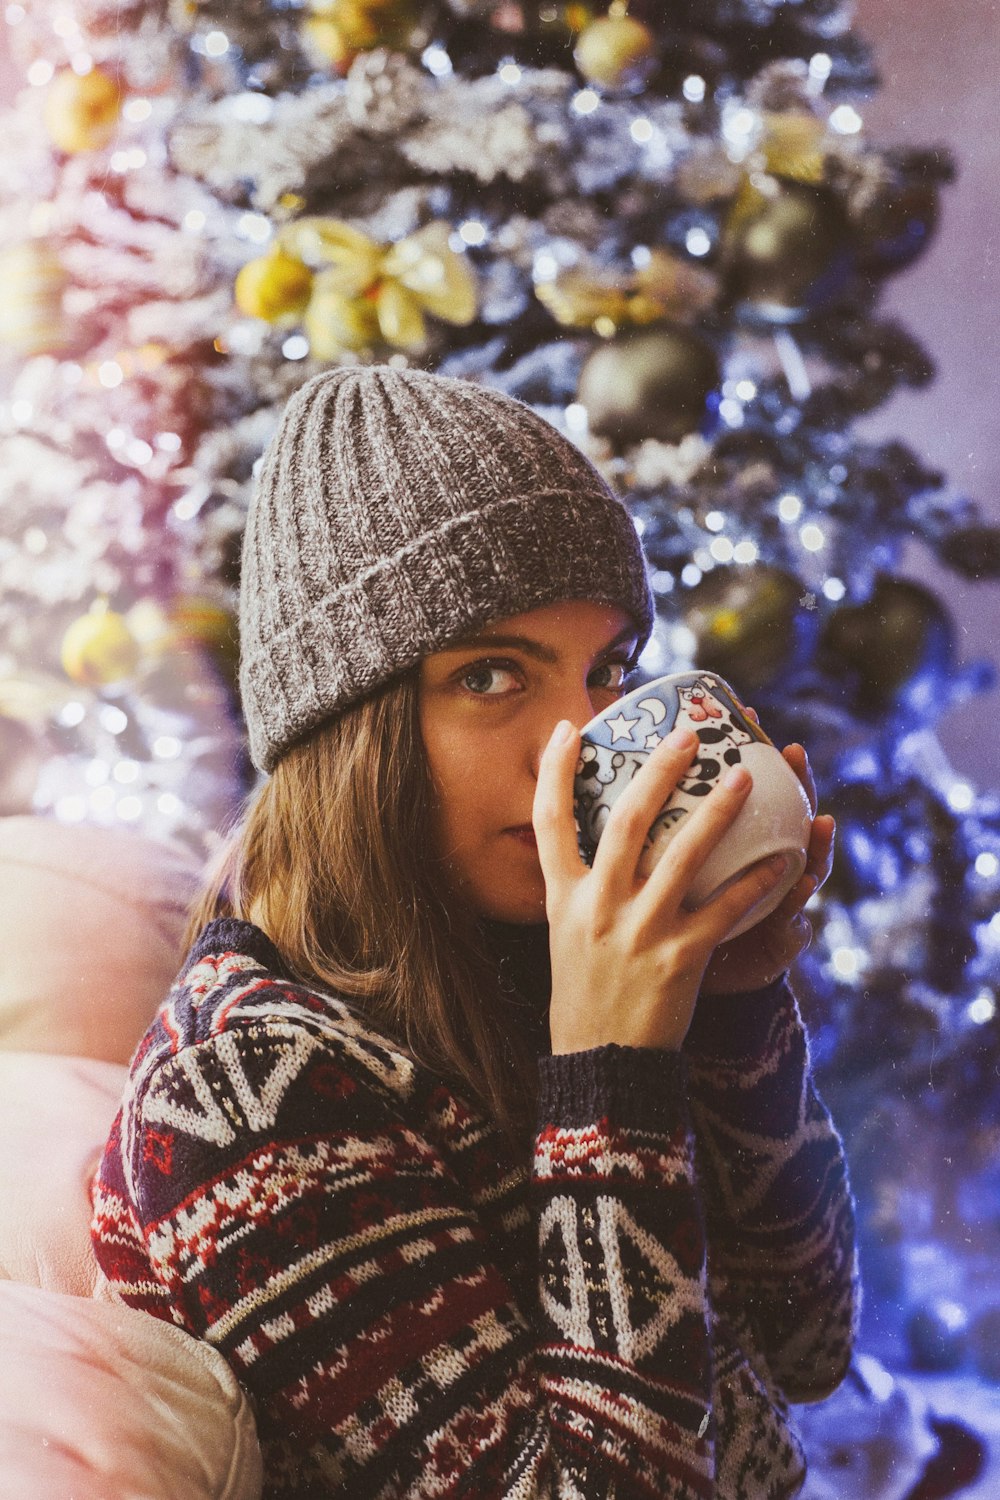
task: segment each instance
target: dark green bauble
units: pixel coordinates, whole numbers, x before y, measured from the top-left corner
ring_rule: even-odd
[[[820,640],[821,659],[828,673],[847,677],[857,683],[858,707],[869,712],[884,709],[917,684],[932,693],[935,679],[946,673],[953,658],[954,633],[950,616],[940,600],[927,589],[912,581],[880,575],[869,599],[862,604],[841,606],[829,617]]]
[[[694,658],[700,667],[713,670],[728,679],[741,694],[750,694],[772,682],[795,661],[802,646],[803,586],[794,576],[764,564],[751,566],[718,568],[704,577],[684,598],[684,623],[695,636]]]
[[[916,1368],[928,1371],[943,1372],[957,1369],[962,1363],[967,1353],[968,1313],[962,1304],[946,1298],[932,1298],[916,1305],[911,1311],[906,1321],[906,1339],[912,1363]]]
[[[1000,578],[1000,526],[975,525],[956,530],[938,544],[939,554],[943,561],[966,577],[978,580]]]
[[[931,240],[939,218],[939,194],[935,182],[889,183],[869,200],[860,203],[856,212],[852,214],[852,230],[858,263],[865,269],[881,273],[895,272],[911,264],[925,251]]]
[[[673,325],[660,325],[654,328],[623,334],[597,347],[585,361],[579,380],[578,401],[587,409],[590,432],[609,439],[619,450],[648,438],[674,444],[704,423],[710,397],[717,391],[722,375],[713,346],[693,330]]]
[[[782,321],[800,319],[838,293],[851,268],[849,223],[840,198],[826,186],[775,179],[773,193],[755,193],[749,201],[738,202],[723,233],[722,252],[724,283],[730,299],[759,315]]]

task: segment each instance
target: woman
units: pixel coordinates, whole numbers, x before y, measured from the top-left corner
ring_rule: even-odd
[[[807,873],[776,914],[728,945],[722,935],[768,891],[780,872],[758,867],[696,914],[681,905],[695,872],[738,813],[749,782],[737,773],[693,814],[647,882],[635,876],[643,835],[697,748],[682,735],[664,741],[614,810],[591,870],[578,857],[571,804],[579,725],[618,695],[650,631],[653,611],[638,541],[625,511],[579,452],[524,405],[474,385],[416,372],[367,367],[320,374],[293,396],[264,463],[246,531],[241,599],[241,687],[252,752],[263,782],[195,916],[188,961],[139,1051],[95,1187],[94,1244],[117,1294],[217,1345],[256,1400],[269,1496],[433,1497],[788,1497],[799,1491],[803,1459],[785,1418],[785,1399],[814,1400],[837,1385],[849,1357],[854,1317],[853,1221],[840,1142],[811,1084],[804,1033],[783,972],[808,939],[802,906],[830,869],[832,819],[815,818]],[[804,753],[785,752],[813,794]]]

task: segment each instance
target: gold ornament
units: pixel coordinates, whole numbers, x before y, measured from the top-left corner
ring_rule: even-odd
[[[133,676],[138,666],[141,655],[139,645],[122,615],[110,609],[103,600],[94,605],[88,613],[74,621],[65,632],[61,647],[61,661],[64,671],[73,681],[89,687],[107,686]]]
[[[438,220],[400,241],[385,245],[338,219],[301,219],[281,230],[281,243],[293,255],[315,268],[312,294],[302,321],[314,356],[330,360],[346,350],[359,350],[380,343],[412,351],[422,347],[426,339],[426,314],[456,325],[466,325],[475,319],[478,303],[475,276],[465,257],[450,248],[451,226]]]
[[[653,249],[646,265],[624,276],[580,264],[560,273],[553,281],[538,283],[535,294],[560,325],[582,328],[588,327],[606,337],[625,326],[641,326],[661,320],[691,321],[715,302],[718,289],[715,275],[662,249]]]
[[[303,23],[303,37],[310,51],[340,74],[346,74],[357,54],[380,46],[402,51],[411,45],[418,17],[417,9],[411,0],[312,0],[311,13]]]
[[[745,692],[755,691],[776,679],[790,667],[800,646],[802,584],[794,576],[765,564],[735,568],[719,568],[707,575],[683,597],[684,623],[695,637],[694,658],[739,684]]]
[[[656,66],[656,43],[652,31],[639,21],[619,11],[594,20],[580,32],[574,51],[574,59],[581,74],[589,82],[602,89],[639,91]]]
[[[266,254],[252,260],[242,267],[236,278],[234,292],[236,304],[244,314],[273,323],[295,322],[308,304],[313,284],[313,273],[302,261],[289,254],[278,244]]]
[[[775,113],[766,113],[763,117],[764,131],[760,149],[765,170],[775,176],[799,182],[820,183],[824,181],[826,129],[824,122],[813,115],[802,111],[791,110]]]
[[[639,331],[631,331],[598,347],[588,356],[580,375],[577,399],[586,408],[591,433],[608,438],[619,451],[648,437],[673,445],[698,428],[705,417],[706,402],[721,380],[719,364],[712,346],[690,329],[668,324]]]
[[[765,177],[757,184],[747,180],[732,206],[724,228],[722,247],[723,275],[730,295],[760,313],[784,321],[800,318],[834,294],[849,268],[849,229],[844,208],[838,196],[827,186]]]
[[[101,149],[111,141],[116,132],[122,103],[122,90],[117,81],[99,68],[80,76],[71,69],[60,70],[49,87],[44,108],[44,122],[53,144],[61,151],[72,154]]]
[[[67,340],[69,325],[63,310],[63,295],[68,279],[59,259],[43,240],[34,239],[0,248],[0,343],[23,357],[58,351]]]

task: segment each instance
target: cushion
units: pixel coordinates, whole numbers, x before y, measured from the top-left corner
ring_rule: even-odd
[[[241,1500],[259,1500],[262,1484],[261,1457],[250,1406],[219,1351],[146,1313],[4,1281],[0,1293],[0,1494],[43,1500]]]
[[[0,1277],[62,1292],[91,1296],[99,1274],[89,1235],[91,1212],[89,1185],[122,1095],[127,1070],[123,1065],[46,1054],[0,1053]]]
[[[111,1062],[127,1062],[180,968],[187,907],[197,891],[201,862],[181,844],[156,840],[128,828],[62,823],[46,817],[10,816],[0,822],[0,1051],[38,1051],[80,1055]]]

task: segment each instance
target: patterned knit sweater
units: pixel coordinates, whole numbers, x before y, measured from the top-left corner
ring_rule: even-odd
[[[540,1059],[539,1117],[533,1166],[515,1160],[494,1126],[341,1001],[292,982],[271,942],[255,926],[225,918],[206,927],[140,1049],[94,1187],[93,1241],[106,1277],[123,1301],[183,1326],[222,1351],[255,1401],[269,1497],[461,1500],[777,1500],[799,1492],[804,1460],[786,1420],[785,1400],[820,1398],[839,1382],[850,1354],[856,1302],[852,1210],[840,1141],[811,1083],[805,1037],[793,998],[783,981],[753,996],[702,999],[683,1054],[615,1047]]]

